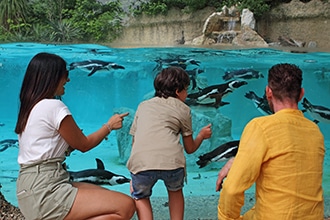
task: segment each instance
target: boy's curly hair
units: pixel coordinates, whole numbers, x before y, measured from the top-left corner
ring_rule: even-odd
[[[190,83],[190,78],[188,74],[187,74],[185,70],[179,67],[170,67],[163,69],[156,77],[154,81],[155,95],[155,96],[160,97],[166,98],[171,97],[177,97],[176,92],[176,91],[180,92],[188,87]]]

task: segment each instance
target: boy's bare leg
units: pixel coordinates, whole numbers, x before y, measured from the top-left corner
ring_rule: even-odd
[[[141,220],[153,220],[153,216],[152,209],[150,201],[150,198],[145,198],[141,199],[135,200],[135,202],[137,210],[138,219]]]
[[[184,199],[182,189],[181,189],[177,191],[168,191],[169,202],[170,218],[172,220],[183,220],[184,214]]]

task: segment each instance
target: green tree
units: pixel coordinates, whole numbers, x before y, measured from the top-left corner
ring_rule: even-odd
[[[10,22],[14,24],[14,25],[18,25],[26,22],[27,15],[28,17],[29,7],[28,0],[1,0],[0,3],[0,24],[8,31],[10,31]]]
[[[270,5],[266,2],[263,0],[240,0],[242,1],[234,0],[225,0],[223,3],[223,4],[228,6],[229,7],[233,5],[235,5],[239,8],[238,9],[242,10],[246,8],[253,12],[255,17],[259,17],[263,15],[266,12],[270,10]]]
[[[49,36],[49,40],[52,42],[72,42],[80,38],[80,31],[76,28],[72,26],[74,25],[70,22],[66,20],[57,20],[59,21],[51,22],[50,24],[50,28],[51,32]]]
[[[65,12],[68,16],[68,20],[76,29],[80,30],[80,34],[81,39],[88,41],[96,41],[111,40],[115,38],[121,32],[122,26],[121,22],[122,20],[122,16],[124,13],[118,0],[106,4],[102,4],[94,0],[76,0],[76,4],[74,8]]]
[[[76,1],[74,0],[34,0],[31,4],[32,11],[34,20],[38,22],[39,23],[46,23],[51,22],[60,21],[66,17],[66,15],[64,12],[70,9],[74,9],[74,8]]]
[[[222,1],[216,0],[149,0],[151,1],[141,3],[139,8],[134,8],[134,13],[135,15],[143,13],[149,15],[166,14],[168,10],[174,7],[177,8],[182,9],[186,12],[190,13],[195,11],[200,10],[206,7],[213,7],[217,10],[220,11],[223,6],[232,7],[230,6],[236,5],[240,9],[248,8],[250,10],[254,13],[256,17],[260,16],[266,12],[270,9],[270,4],[273,1],[257,0],[220,0]]]
[[[76,0],[34,0],[30,2],[31,12],[28,21],[31,25],[30,31],[26,33],[26,37],[33,41],[44,42],[71,42],[79,38],[79,30],[73,26],[73,24],[68,20],[68,16],[65,12],[69,10],[74,8]]]

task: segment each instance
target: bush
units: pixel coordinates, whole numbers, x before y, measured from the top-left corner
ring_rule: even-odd
[[[264,13],[270,10],[270,5],[263,0],[226,0],[222,1],[216,0],[176,0],[178,1],[172,0],[152,0],[147,2],[141,3],[140,7],[134,9],[134,13],[135,15],[143,13],[148,15],[152,15],[165,14],[167,13],[169,9],[174,8],[184,9],[184,11],[189,13],[197,11],[202,9],[206,7],[212,7],[216,8],[216,10],[220,11],[224,5],[225,6],[230,7],[234,5],[238,7],[241,11],[242,9],[247,8],[254,13],[255,16],[258,17]]]

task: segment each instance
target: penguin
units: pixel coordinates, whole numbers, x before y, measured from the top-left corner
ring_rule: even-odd
[[[187,96],[188,99],[193,99],[197,101],[195,102],[201,105],[209,105],[213,106],[217,108],[221,106],[222,98],[233,92],[236,89],[242,86],[247,84],[247,82],[245,81],[233,80],[232,81],[222,84],[215,85],[209,86],[203,89],[198,92],[189,94]]]
[[[246,68],[242,69],[229,71],[226,71],[223,77],[223,80],[227,81],[233,79],[240,79],[249,80],[253,79],[264,78],[263,74],[260,72],[250,68]]]
[[[271,110],[267,99],[266,98],[265,93],[264,96],[262,98],[256,95],[253,91],[249,91],[249,92],[245,94],[245,97],[251,100],[254,104],[257,109],[264,115],[268,115],[273,114],[272,110]]]
[[[111,186],[120,184],[129,183],[131,179],[124,177],[126,176],[116,174],[106,170],[103,163],[100,159],[96,158],[97,165],[97,169],[89,169],[73,172],[75,171],[69,171],[70,176],[70,180],[74,182],[85,182],[92,183],[98,185],[109,185]]]
[[[207,153],[200,156],[199,155],[199,160],[196,162],[200,169],[201,168],[202,168],[209,164],[213,162],[217,162],[229,160],[231,158],[236,156],[238,149],[240,140],[235,140],[223,144],[211,151]]]
[[[78,68],[90,71],[91,72],[87,75],[89,76],[91,76],[97,71],[102,70],[121,69],[125,69],[125,67],[117,64],[113,62],[109,62],[98,60],[85,60],[87,61],[76,62],[72,62],[69,66],[69,70],[74,70],[72,69]]]
[[[197,106],[202,104],[199,103],[198,103],[196,99],[186,99],[185,102],[186,105],[191,106]],[[221,101],[220,102],[216,107],[214,104],[214,103],[207,104],[203,104],[205,106],[214,107],[218,108],[223,106],[231,104],[229,102]]]
[[[159,71],[163,68],[169,67],[172,66],[176,66],[180,67],[185,70],[186,70],[187,66],[190,65],[200,66],[200,61],[197,61],[193,59],[174,58],[162,59],[160,58],[155,60],[157,63],[156,67],[152,70],[155,71]]]
[[[180,40],[176,40],[177,43],[181,45],[185,44],[185,41],[184,32],[182,29],[181,35],[182,35]]]
[[[317,125],[320,121],[321,122],[329,124],[330,122],[330,109],[322,106],[319,106],[311,104],[307,99],[308,98],[304,98],[302,104],[302,105],[305,109],[302,110],[302,112],[308,112],[310,116],[315,120],[313,120]]]
[[[186,70],[186,71],[188,74],[192,83],[191,91],[192,90],[194,90],[197,86],[197,75],[204,72],[204,70],[197,68],[192,69],[194,70]]]
[[[16,139],[5,139],[1,141],[0,142],[0,152],[2,152],[9,148],[9,147],[13,147],[18,148],[18,140]]]

